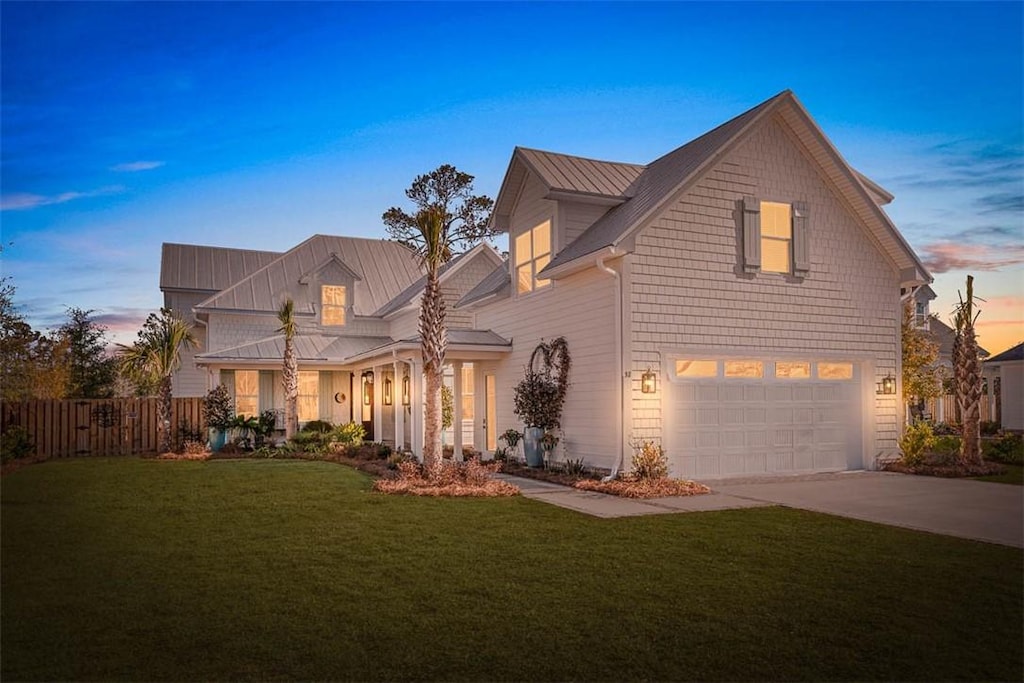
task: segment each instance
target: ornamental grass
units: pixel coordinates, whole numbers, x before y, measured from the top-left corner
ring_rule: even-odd
[[[500,463],[482,463],[475,457],[463,463],[442,460],[435,472],[429,472],[420,464],[413,462],[403,462],[398,464],[397,477],[377,480],[372,487],[380,493],[440,497],[502,497],[519,495],[519,489],[514,485],[494,479],[490,476],[500,470]]]

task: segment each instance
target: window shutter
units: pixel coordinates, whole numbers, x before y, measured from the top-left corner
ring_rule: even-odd
[[[225,386],[232,401],[234,404],[235,396],[235,374],[234,370],[220,370],[220,384]]]
[[[274,375],[273,371],[263,370],[259,370],[259,409],[261,413],[274,408]]]
[[[331,421],[333,395],[333,380],[331,372],[320,371],[319,374],[318,398],[319,408],[319,419]]]
[[[743,202],[743,267],[746,272],[755,272],[761,268],[761,238],[760,205],[759,200],[753,197],[744,197]]]
[[[794,276],[806,276],[810,270],[809,221],[807,204],[803,202],[793,202],[792,230],[793,238],[793,260]]]

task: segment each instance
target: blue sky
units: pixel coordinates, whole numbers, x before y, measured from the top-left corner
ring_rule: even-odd
[[[477,176],[476,190],[495,196],[515,144],[617,161],[648,162],[787,87],[793,90],[850,163],[897,195],[886,209],[936,276],[934,311],[948,313],[967,272],[975,274],[983,305],[982,343],[995,353],[1024,338],[1024,15],[1021,3],[654,3],[482,3],[1,3],[0,7],[2,272],[12,277],[25,314],[40,329],[61,323],[65,305],[94,309],[120,341],[130,341],[146,314],[161,304],[158,280],[160,245],[164,240],[284,251],[315,232],[384,237],[381,212],[398,203],[413,177],[448,162]]]

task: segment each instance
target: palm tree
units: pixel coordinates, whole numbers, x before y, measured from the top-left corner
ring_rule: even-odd
[[[425,289],[421,301],[419,320],[419,330],[425,377],[424,463],[429,473],[436,472],[442,461],[442,391],[443,369],[447,344],[447,332],[445,324],[445,306],[439,282],[439,272],[451,250],[450,238],[446,226],[446,211],[441,206],[429,206],[416,213],[416,226],[423,240],[418,253],[427,272]]]
[[[283,304],[277,315],[282,326],[277,330],[284,335],[285,345],[282,373],[282,382],[285,395],[285,431],[286,439],[290,439],[298,432],[298,370],[294,347],[294,339],[297,331],[297,327],[294,317],[294,301],[289,298]]]
[[[964,465],[982,465],[980,442],[980,406],[982,391],[982,372],[975,330],[975,323],[980,312],[974,308],[973,276],[967,275],[966,300],[962,298],[955,312],[956,338],[954,363],[957,400],[963,421],[960,459]]]
[[[190,325],[173,310],[161,307],[159,314],[151,313],[138,334],[138,340],[131,346],[119,345],[118,362],[121,373],[135,383],[141,385],[156,385],[158,394],[158,440],[160,452],[171,451],[172,374],[180,367],[182,350],[194,349],[197,344]]]

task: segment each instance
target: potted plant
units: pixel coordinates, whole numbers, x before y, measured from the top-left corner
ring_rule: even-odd
[[[567,390],[570,361],[565,339],[560,337],[549,343],[542,343],[533,351],[523,379],[514,387],[514,411],[525,423],[523,445],[528,467],[542,467],[544,462],[544,451],[542,439],[548,430],[560,427],[561,414]]]
[[[224,446],[228,431],[232,426],[235,419],[233,403],[226,387],[221,384],[207,392],[203,405],[203,416],[208,430],[210,449],[217,452]]]
[[[553,432],[549,431],[544,433],[541,439],[541,446],[545,460],[550,463],[551,459],[551,453],[557,445],[560,439]]]
[[[515,457],[516,448],[523,437],[522,433],[512,428],[509,428],[498,438],[507,444],[507,449],[497,449],[504,452],[507,457]],[[497,458],[499,452],[495,451],[495,457]]]

